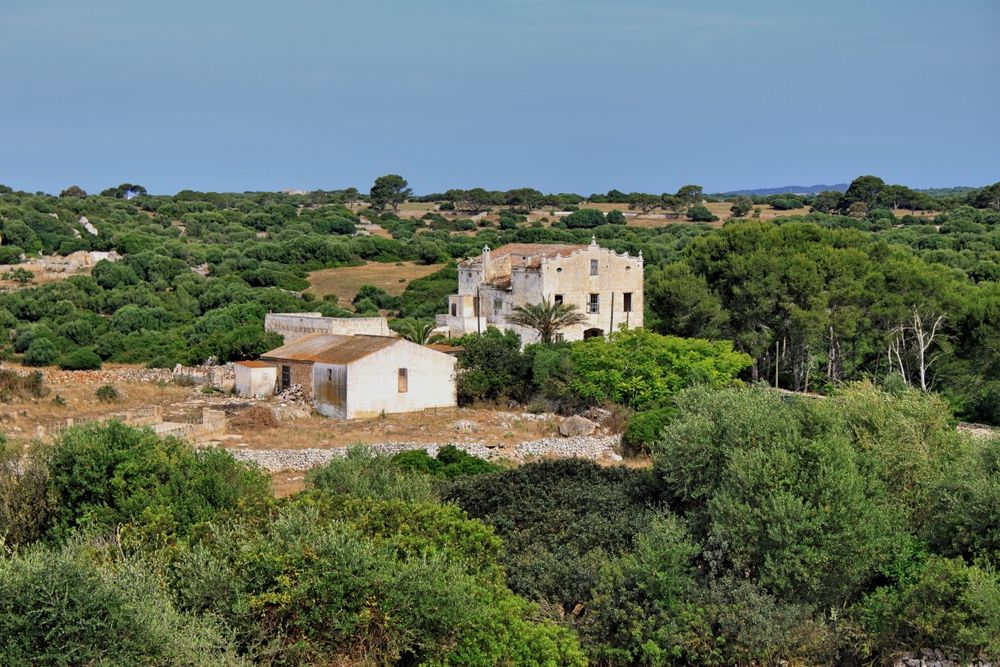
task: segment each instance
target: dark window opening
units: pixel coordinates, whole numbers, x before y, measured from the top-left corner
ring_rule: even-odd
[[[632,293],[623,293],[623,312],[632,312]]]
[[[457,316],[457,305],[453,303],[452,305],[451,303],[451,314],[453,317]]]
[[[333,373],[332,369],[327,369],[327,380],[328,382],[332,382],[333,377]]]
[[[408,391],[408,373],[406,368],[400,368],[398,371],[398,390],[401,394]]]
[[[584,331],[583,334],[584,340],[586,340],[597,337],[600,337],[604,335],[604,330],[596,328],[592,328]]]
[[[591,260],[590,265],[591,271],[590,269],[590,274],[593,275],[598,275],[598,260]]]
[[[563,295],[559,294],[555,294],[557,295],[554,295],[554,304],[559,305],[563,304]]]
[[[501,311],[502,309],[503,303],[501,299],[494,299],[493,306],[495,311]]]
[[[288,389],[291,385],[291,369],[290,365],[282,365],[281,386],[283,390]]]
[[[589,297],[588,308],[588,312],[592,314],[599,314],[599,294],[590,294]]]

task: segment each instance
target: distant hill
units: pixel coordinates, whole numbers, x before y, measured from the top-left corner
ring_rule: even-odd
[[[739,190],[716,194],[711,196],[722,197],[740,195],[751,195],[764,196],[789,193],[796,194],[814,194],[825,191],[832,190],[844,192],[848,189],[849,184],[845,183],[840,184],[830,185],[799,186],[795,185],[776,188],[768,188]]]

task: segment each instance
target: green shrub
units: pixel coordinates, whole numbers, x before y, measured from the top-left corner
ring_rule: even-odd
[[[994,570],[967,565],[963,560],[933,557],[915,566],[896,587],[881,587],[869,595],[852,609],[852,616],[861,627],[859,653],[866,658],[928,647],[948,647],[950,652],[958,653],[961,661],[970,661],[982,656],[1000,655],[1000,579]]]
[[[196,524],[213,519],[220,511],[248,511],[265,506],[271,499],[270,479],[266,474],[237,461],[225,450],[211,448],[196,450],[188,443],[171,438],[161,439],[148,429],[138,429],[113,420],[107,423],[76,426],[64,431],[51,446],[49,464],[50,490],[57,502],[52,532],[56,535],[66,534],[70,529],[79,528],[110,532],[120,525],[126,526],[130,539],[157,544],[185,534]]]
[[[838,400],[789,399],[769,389],[724,390],[690,389],[674,398],[679,411],[654,448],[654,466],[666,490],[673,495],[672,506],[684,510],[696,540],[707,540],[735,576],[747,576],[780,601],[810,600],[819,605],[841,605],[855,597],[897,559],[908,541],[906,517],[896,506],[906,498],[896,484],[914,486],[885,469],[906,445],[884,432],[874,439],[872,417],[882,409],[878,395],[864,388],[846,389]],[[857,434],[858,449],[849,434]]]
[[[490,326],[482,336],[469,335],[459,341],[465,350],[458,354],[456,368],[459,372],[457,390],[459,405],[466,405],[479,401],[509,397],[519,401],[525,399],[532,391],[532,364],[521,350],[521,340],[517,332],[510,330],[502,332]]]
[[[686,387],[697,383],[715,385],[730,382],[736,374],[751,364],[750,356],[733,350],[730,341],[711,341],[660,335],[644,329],[619,332],[609,341],[603,338],[571,343],[570,354],[573,364],[573,378],[569,387],[584,397],[621,404],[638,410],[661,401]]]
[[[68,355],[61,357],[58,363],[59,367],[64,370],[96,370],[101,368],[102,362],[99,356],[91,349],[80,349]]]
[[[637,413],[630,422],[623,436],[623,443],[634,451],[648,453],[661,436],[663,430],[670,422],[677,413],[676,407],[664,407]]]
[[[264,645],[284,664],[410,664],[491,666],[498,665],[544,665],[582,667],[587,663],[573,635],[550,622],[533,620],[537,610],[505,588],[494,558],[501,545],[479,522],[469,521],[454,507],[335,499],[321,495],[308,495],[284,509],[267,525],[245,524],[231,529],[211,527],[201,547],[180,554],[175,571],[184,585],[180,593],[184,608],[204,610],[241,629],[240,640],[247,651]]]
[[[439,449],[436,457],[430,457],[425,450],[412,450],[398,453],[392,457],[392,462],[402,468],[423,474],[451,480],[461,476],[470,476],[490,473],[502,470],[501,466],[471,455],[451,445],[445,445]]]
[[[569,229],[589,229],[603,225],[607,223],[604,213],[597,209],[588,208],[575,211],[564,217],[560,221]]]
[[[707,207],[701,204],[698,204],[689,208],[686,214],[691,221],[698,222],[712,222],[720,219],[711,212]]]
[[[607,559],[630,548],[636,535],[646,530],[658,507],[658,493],[648,472],[621,467],[604,468],[591,461],[571,459],[524,465],[513,470],[457,479],[443,493],[445,499],[456,503],[472,516],[492,525],[506,546],[500,560],[507,572],[508,584],[513,591],[530,598],[561,604],[566,611],[587,602]]]
[[[48,366],[54,363],[59,357],[59,352],[54,343],[50,340],[46,338],[38,338],[33,341],[24,354],[23,361],[25,365],[32,366]]]
[[[23,376],[12,370],[6,369],[0,369],[0,401],[8,402],[15,398],[19,399],[32,398],[40,398],[46,395],[48,391],[44,384],[44,374],[40,371],[35,371]]]
[[[95,391],[95,396],[99,401],[107,403],[112,403],[116,402],[120,399],[120,395],[117,389],[112,385],[108,384],[100,387]]]
[[[607,213],[605,220],[606,224],[615,225],[626,225],[627,220],[624,214],[616,208]]]
[[[48,527],[54,510],[54,503],[48,488],[48,470],[44,453],[38,446],[28,450],[8,445],[5,437],[0,433],[0,537],[5,544],[12,547],[29,544],[41,538]]]
[[[306,486],[333,494],[342,494],[364,499],[369,498],[383,500],[402,500],[406,502],[426,502],[434,497],[429,477],[405,469],[396,465],[387,457],[376,456],[366,447],[359,445],[348,448],[344,459],[332,459],[328,465],[311,469],[306,475]]]
[[[193,667],[237,666],[245,664],[236,654],[224,632],[209,622],[178,612],[164,590],[165,584],[150,566],[130,560],[117,569],[100,570],[89,558],[92,546],[72,545],[64,550],[29,550],[0,560],[0,664],[12,667],[35,665],[58,667],[65,665],[132,665],[154,667],[162,665],[187,665]],[[117,554],[106,553],[103,557],[117,561]]]

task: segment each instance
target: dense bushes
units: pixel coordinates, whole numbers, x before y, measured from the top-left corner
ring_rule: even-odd
[[[392,457],[392,462],[399,467],[432,476],[451,480],[461,476],[469,476],[489,473],[501,470],[501,466],[470,455],[452,445],[445,445],[439,449],[436,457],[430,457],[426,450],[413,450],[399,453]]]
[[[196,618],[178,611],[167,593],[157,571],[132,557],[119,562],[117,567],[99,567],[95,562],[95,553],[110,563],[119,558],[110,544],[94,545],[76,542],[62,549],[27,551],[18,557],[0,559],[0,663],[10,666],[115,664],[144,666],[175,665],[209,667],[245,664],[235,651],[225,631],[206,618]]]
[[[307,475],[307,490],[279,502],[269,499],[267,476],[215,450],[201,452],[117,423],[68,430],[49,452],[0,447],[0,530],[11,550],[0,561],[0,632],[16,639],[0,645],[3,664],[63,664],[67,655],[103,655],[131,664],[221,664],[302,665],[335,663],[493,665],[688,665],[769,664],[838,665],[881,662],[905,650],[939,646],[966,659],[1000,652],[1000,584],[996,538],[997,440],[967,438],[953,431],[942,400],[900,386],[890,394],[866,384],[850,386],[823,401],[759,389],[714,389],[702,383],[673,395],[672,405],[643,412],[661,435],[652,448],[654,470],[603,466],[580,460],[546,461],[503,470],[447,447],[435,459],[416,451],[385,459],[359,447]]]
[[[80,349],[59,359],[58,365],[62,370],[96,370],[101,368],[102,364],[101,358],[94,352],[89,349]]]
[[[91,424],[72,428],[62,434],[48,454],[49,491],[56,503],[49,531],[50,535],[63,535],[78,527],[106,533],[121,525],[131,526],[135,537],[168,540],[186,534],[194,525],[211,519],[221,511],[234,511],[266,502],[269,495],[269,481],[266,475],[237,464],[228,452],[211,448],[195,451],[187,444],[171,438],[161,439],[154,434],[111,421],[104,424]]]
[[[535,464],[493,474],[457,480],[445,493],[445,498],[459,504],[472,518],[480,518],[495,529],[505,546],[501,561],[507,569],[508,583],[513,591],[533,598],[561,604],[567,611],[589,600],[591,590],[597,583],[600,568],[605,559],[629,548],[636,535],[644,531],[657,511],[658,492],[645,472],[626,468],[603,468],[592,462],[573,459]]]
[[[662,401],[686,386],[702,383],[714,386],[732,381],[735,375],[751,363],[748,356],[734,351],[729,343],[692,340],[660,335],[641,329],[618,332],[608,339],[596,339],[568,344],[530,345],[520,350],[521,337],[511,329],[503,332],[491,327],[481,336],[469,335],[457,342],[465,349],[458,354],[458,398],[460,404],[508,398],[523,402],[538,392],[547,398],[571,404],[585,402],[609,402],[640,410],[659,406]]]
[[[309,476],[310,490],[274,507],[267,476],[218,450],[193,451],[188,445],[115,422],[66,430],[48,453],[0,449],[0,530],[8,545],[21,547],[0,559],[0,661],[5,665],[101,663],[106,660],[136,665],[323,664],[327,663],[494,665],[586,665],[586,660],[572,632],[538,618],[538,609],[506,588],[496,556],[501,544],[490,529],[454,507],[436,502],[427,476],[405,470],[360,448]],[[471,469],[469,461],[448,451],[441,462]],[[50,546],[26,546],[43,538]]]

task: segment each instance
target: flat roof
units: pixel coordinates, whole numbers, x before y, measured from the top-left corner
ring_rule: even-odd
[[[236,364],[252,368],[274,368],[275,365],[256,360],[251,360],[249,361],[241,361],[235,362]]]

